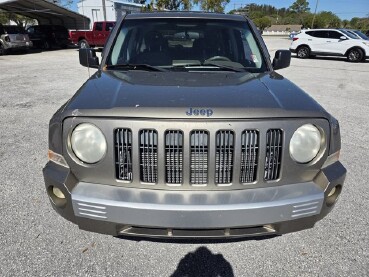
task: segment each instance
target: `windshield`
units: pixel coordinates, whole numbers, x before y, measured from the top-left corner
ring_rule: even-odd
[[[142,64],[164,68],[171,70],[213,70],[240,69],[255,72],[265,72],[266,65],[258,45],[247,23],[239,21],[220,20],[189,18],[155,18],[153,19],[129,19],[125,21],[114,43],[107,60],[107,66],[134,64]]]
[[[350,38],[355,39],[359,39],[356,35],[347,30],[341,30],[344,34]]]
[[[24,34],[26,33],[24,29],[22,27],[16,26],[3,26],[4,29],[7,34]]]
[[[354,30],[356,31],[352,31],[355,33],[363,39],[365,40],[369,40],[369,37],[364,34],[361,32],[357,30]]]

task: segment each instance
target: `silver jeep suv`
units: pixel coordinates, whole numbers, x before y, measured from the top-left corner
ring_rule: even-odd
[[[43,170],[46,187],[52,206],[60,215],[77,224],[82,229],[118,236],[137,236],[175,238],[229,238],[249,236],[281,234],[310,228],[331,211],[343,187],[346,171],[339,161],[340,143],[339,123],[317,103],[298,87],[274,71],[289,66],[291,55],[288,50],[278,50],[272,63],[261,36],[251,21],[244,16],[191,12],[127,14],[115,27],[104,49],[101,64],[93,49],[80,49],[80,64],[99,69],[79,90],[74,96],[57,111],[50,121],[49,134],[49,161]]]

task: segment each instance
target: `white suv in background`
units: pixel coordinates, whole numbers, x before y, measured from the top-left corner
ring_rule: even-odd
[[[333,29],[311,29],[309,30],[302,30],[299,34],[294,37],[290,47],[290,51],[297,54],[297,57],[302,58],[308,58],[315,55],[326,56],[346,56],[349,62],[356,62],[365,61],[365,59],[369,59],[369,41],[358,39],[353,35],[345,31]]]

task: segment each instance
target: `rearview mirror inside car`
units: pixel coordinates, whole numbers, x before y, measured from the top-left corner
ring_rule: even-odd
[[[288,50],[277,50],[275,54],[275,56],[273,60],[273,69],[276,70],[286,68],[290,66],[291,56],[291,52]]]
[[[86,67],[97,68],[98,68],[99,64],[99,60],[97,56],[96,57],[96,52],[94,49],[86,48],[83,48],[79,49],[79,60],[81,65]]]

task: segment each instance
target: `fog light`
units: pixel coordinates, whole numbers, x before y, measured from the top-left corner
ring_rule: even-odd
[[[58,198],[61,199],[65,199],[65,195],[63,193],[59,188],[55,187],[53,187],[52,190],[53,194]]]
[[[342,190],[342,186],[341,185],[337,185],[331,189],[327,195],[326,203],[328,207],[334,205],[338,198]]]
[[[331,197],[333,194],[334,196],[334,194],[336,191],[336,187],[335,187],[329,192],[328,197]]]

